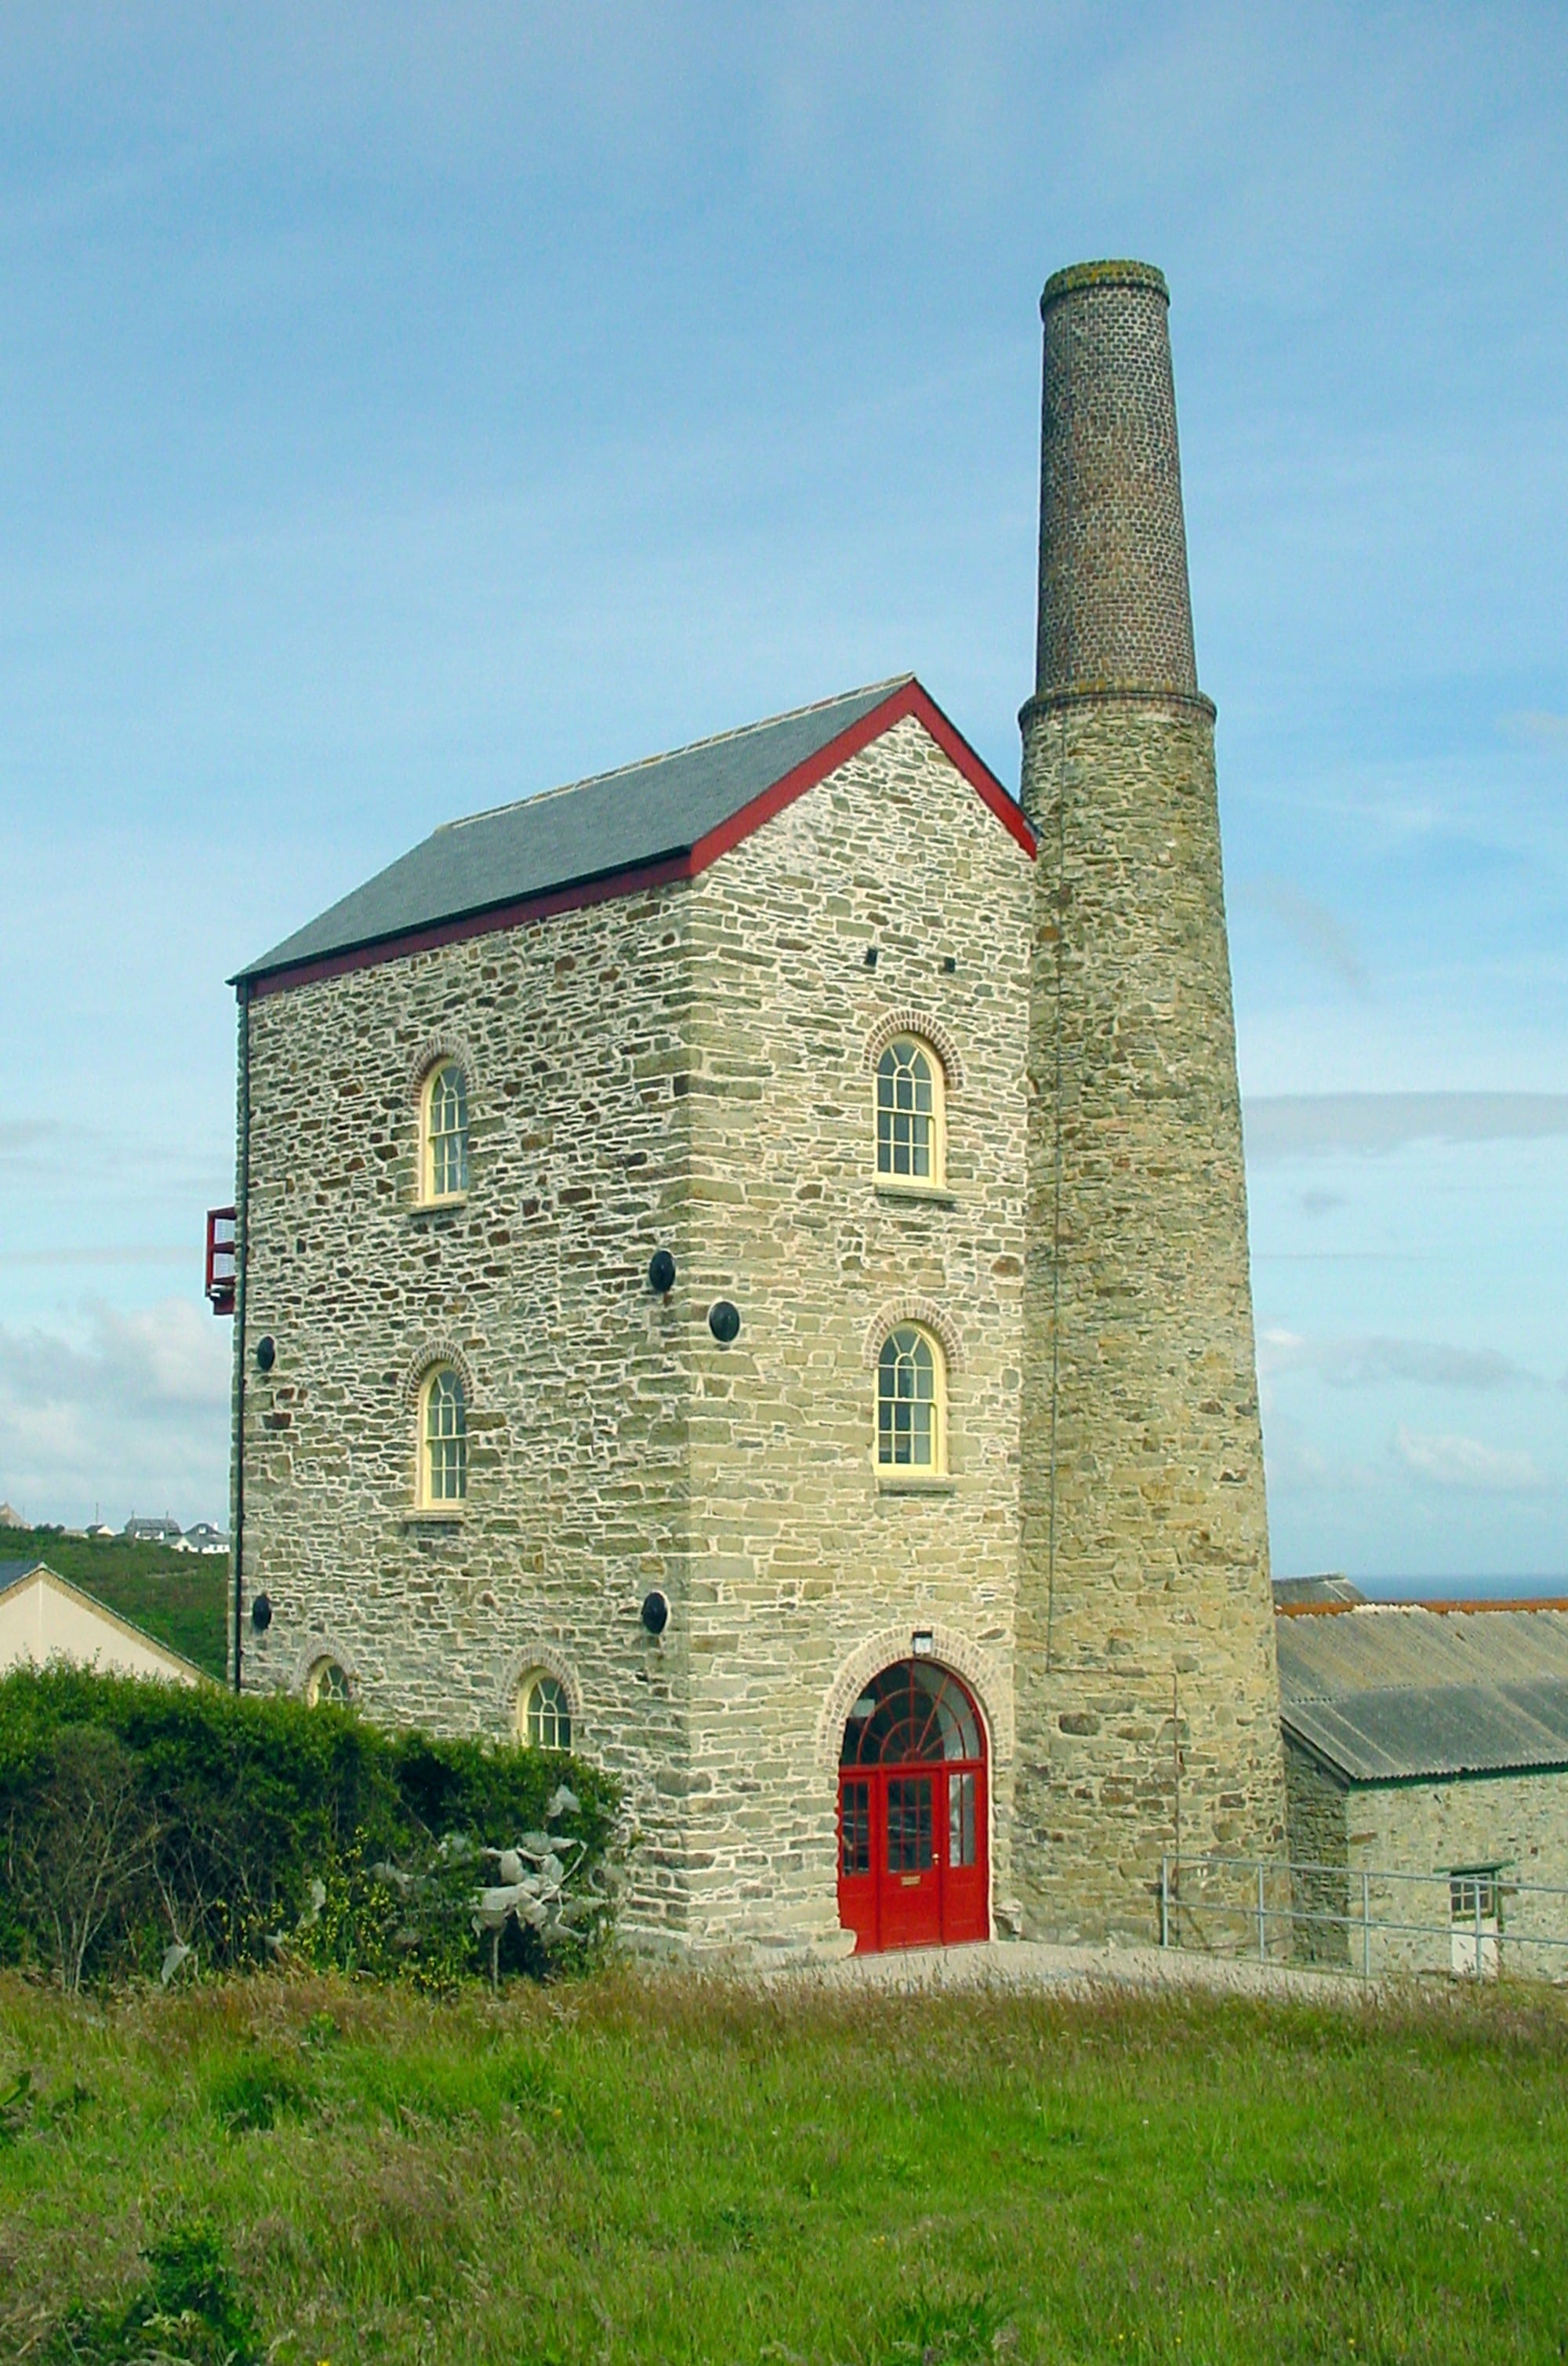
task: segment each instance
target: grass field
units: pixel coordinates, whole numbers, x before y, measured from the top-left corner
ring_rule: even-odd
[[[67,1537],[56,1529],[0,1531],[0,1560],[44,1560],[53,1570],[220,1680],[227,1667],[228,1558],[176,1552],[166,1547],[118,1538],[103,1539]]]
[[[131,2356],[129,2349],[59,2347],[60,2318],[73,2301],[109,2310],[138,2286],[140,2247],[205,2225],[216,2233],[259,2320],[258,2358],[314,2361],[914,2360],[1441,2361],[1561,2360],[1568,2350],[1568,2016],[1557,2000],[1497,1993],[1371,2012],[1125,1996],[1092,2004],[975,1994],[923,2000],[757,1991],[613,1974],[586,1985],[432,2004],[386,1990],[259,1981],[88,2009],[0,1981],[0,2353],[7,2359]]]

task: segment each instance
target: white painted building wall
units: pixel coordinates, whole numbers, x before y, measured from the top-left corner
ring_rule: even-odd
[[[0,1675],[27,1662],[41,1666],[53,1658],[95,1667],[101,1671],[194,1684],[204,1680],[200,1670],[40,1564],[0,1594]]]

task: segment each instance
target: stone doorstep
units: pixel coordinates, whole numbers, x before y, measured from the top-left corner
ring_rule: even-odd
[[[1383,1991],[1385,1985],[1345,1973],[1148,1946],[1075,1945],[1013,1940],[993,1940],[947,1947],[922,1948],[858,1956],[811,1970],[781,1965],[771,1977],[812,1979],[825,1989],[921,1994],[964,1990],[1049,1990],[1086,1998],[1109,1989],[1180,1989],[1359,2007]]]
[[[840,1930],[813,1939],[801,1935],[773,1940],[693,1941],[670,1929],[630,1926],[622,1932],[625,1952],[653,1970],[734,1979],[748,1984],[801,1983],[828,1990],[931,1994],[965,1991],[1047,1991],[1085,1998],[1109,1989],[1178,1990],[1357,2006],[1401,1986],[1398,1981],[1366,1981],[1347,1968],[1317,1968],[1137,1944],[1076,1944],[1002,1939],[856,1956],[853,1933]]]

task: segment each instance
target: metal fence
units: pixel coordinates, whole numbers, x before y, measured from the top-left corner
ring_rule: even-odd
[[[1426,1874],[1356,1865],[1167,1854],[1161,1861],[1159,1900],[1160,1946],[1371,1977],[1434,1971],[1480,1981],[1511,1976],[1568,1981],[1568,1887],[1520,1881],[1507,1865],[1455,1868]]]

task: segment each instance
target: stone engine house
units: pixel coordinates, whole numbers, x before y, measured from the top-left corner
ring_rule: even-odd
[[[638,1825],[626,1921],[644,1946],[822,1953],[1007,1934],[1152,1937],[1162,1851],[1280,1852],[1283,1787],[1210,706],[1194,675],[1164,280],[1145,265],[1069,269],[1047,285],[1037,667],[1015,800],[913,677],[894,680],[445,828],[241,974],[232,1670],[237,1684],[351,1696],[379,1718],[574,1747],[622,1778]]]

